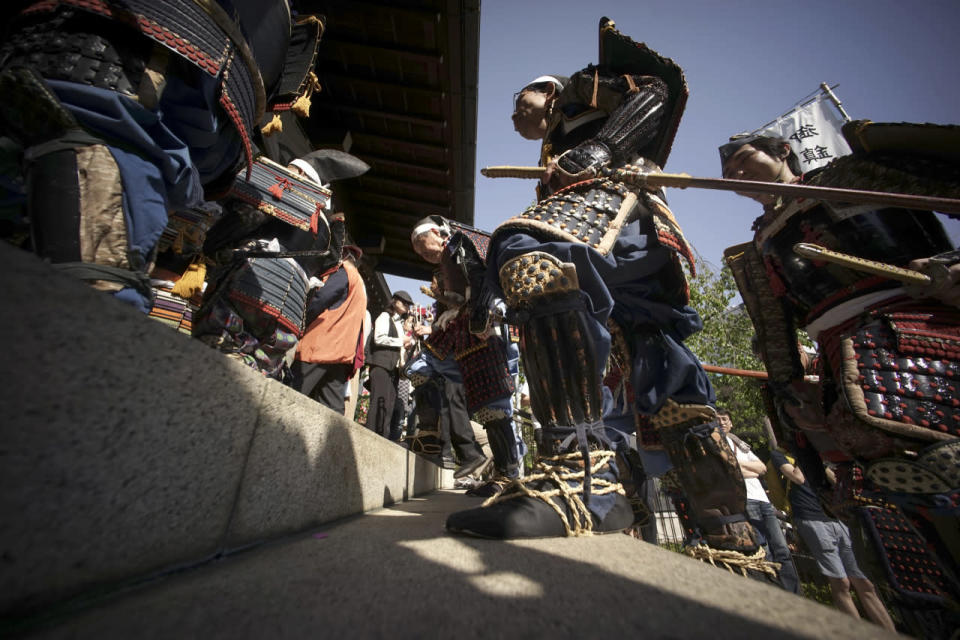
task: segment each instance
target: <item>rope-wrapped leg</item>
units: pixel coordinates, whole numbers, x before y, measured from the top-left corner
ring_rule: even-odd
[[[412,452],[432,459],[440,464],[443,451],[443,444],[440,429],[440,416],[438,411],[441,382],[435,378],[431,378],[420,373],[409,372],[407,376],[413,388],[413,393],[419,398],[415,408],[417,419],[417,428],[416,432],[403,438]]]
[[[489,409],[485,409],[475,414],[483,421],[488,441],[493,457],[494,475],[484,483],[467,491],[467,495],[474,497],[489,498],[498,495],[518,477],[520,466],[519,454],[513,431],[512,417],[506,416],[505,412]]]
[[[615,455],[603,428],[601,381],[598,359],[590,338],[574,266],[543,252],[530,252],[507,262],[500,271],[501,283],[521,330],[521,352],[530,387],[532,409],[542,426],[540,458],[531,474],[513,483],[500,494],[487,500],[482,508],[452,514],[447,523],[448,530],[493,538],[546,537],[622,530],[633,522],[633,512],[617,479]]]
[[[735,455],[717,427],[715,411],[710,407],[702,405],[681,406],[669,399],[653,419],[653,423],[659,430],[663,444],[674,466],[673,474],[686,499],[688,517],[693,528],[699,531],[702,541],[713,550],[731,551],[752,556],[759,549],[757,539],[745,516],[746,504],[746,490]]]

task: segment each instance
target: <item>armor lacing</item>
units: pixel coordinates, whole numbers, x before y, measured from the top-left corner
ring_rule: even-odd
[[[593,496],[614,493],[625,495],[623,484],[599,478],[596,474],[615,459],[615,452],[610,450],[589,451],[590,469],[582,468],[575,463],[584,461],[583,453],[577,452],[542,458],[537,462],[532,473],[515,480],[500,495],[489,498],[483,503],[484,507],[500,502],[516,498],[529,497],[543,501],[555,511],[563,523],[566,537],[584,536],[592,534],[593,524],[591,513],[580,496],[584,493],[584,480],[588,471],[591,478]],[[573,517],[572,521],[558,503],[550,498],[559,497],[566,505]],[[556,488],[544,490],[531,485],[546,486],[552,485]]]

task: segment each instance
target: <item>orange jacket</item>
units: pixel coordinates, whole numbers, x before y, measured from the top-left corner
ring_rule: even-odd
[[[356,267],[348,259],[342,265],[348,276],[348,291],[346,300],[337,307],[328,309],[321,313],[307,328],[297,347],[296,358],[304,362],[313,363],[346,363],[353,364],[359,346],[363,341],[363,325],[367,299],[364,283]]]

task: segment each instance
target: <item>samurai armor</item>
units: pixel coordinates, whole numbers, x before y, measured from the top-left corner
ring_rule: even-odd
[[[593,181],[585,188],[582,183],[560,191],[530,207],[517,216],[504,222],[495,232],[514,231],[523,231],[535,236],[586,244],[605,254],[611,250],[623,226],[636,219],[638,198],[623,184],[608,180],[603,182]]]
[[[462,223],[455,220],[447,219],[446,224],[451,228],[451,234],[459,232],[469,239],[481,260],[485,263],[491,235],[487,232]]]
[[[875,486],[883,490],[904,493],[937,494],[960,488],[960,439],[936,444],[920,452],[916,460],[900,458],[881,458],[870,463],[866,470],[866,476]]]
[[[200,73],[223,80],[218,100],[243,141],[248,159],[252,159],[251,129],[261,120],[266,108],[265,84],[272,87],[277,80],[290,40],[290,17],[287,3],[274,1],[270,3],[243,1],[233,3],[234,14],[229,14],[217,2],[126,0],[120,5],[102,0],[45,0],[29,6],[20,16],[29,29],[31,25],[43,30],[56,25],[62,18],[72,19],[77,12],[111,21],[118,36],[112,39],[115,45],[133,41],[129,33],[123,34],[121,29],[139,33],[143,38],[137,42],[150,41],[167,49]],[[123,92],[134,92],[140,70],[148,56],[116,55],[108,50],[104,61],[78,55],[78,63],[73,69],[57,71],[58,75],[80,71],[104,86]],[[102,28],[95,28],[89,33],[103,33]],[[116,47],[120,53],[126,50],[125,45]]]
[[[707,421],[715,414],[710,406],[678,405],[669,400],[654,419],[658,422],[662,442],[674,467],[672,473],[680,485],[688,503],[685,518],[690,518],[699,529],[704,540],[711,548],[750,553],[757,549],[757,540],[744,514],[746,507],[746,491],[735,454],[713,421]]]
[[[166,286],[157,286],[153,289],[155,298],[153,306],[150,311],[150,317],[187,335],[192,335],[193,329],[193,317],[199,307],[198,301],[194,299],[185,299],[171,292],[170,287]]]
[[[867,537],[873,544],[889,586],[896,593],[897,598],[909,606],[920,608],[944,606],[948,600],[955,600],[960,592],[957,584],[935,554],[931,552],[926,541],[901,510],[876,507],[859,507],[856,513]]]
[[[178,255],[189,257],[198,255],[203,253],[203,246],[207,232],[222,215],[222,211],[219,205],[208,202],[201,206],[185,210],[170,212],[169,221],[161,236],[158,246],[158,252],[162,253],[169,250]]]
[[[960,438],[960,397],[955,389],[960,374],[960,312],[941,306],[908,302],[897,306],[874,311],[869,321],[845,332],[841,328],[821,333],[821,344],[832,373],[842,390],[844,401],[838,401],[828,410],[827,429],[845,451],[857,458],[867,460],[897,456],[904,450],[919,451],[935,443]]]
[[[4,67],[29,67],[45,79],[59,80],[85,84],[115,91],[133,97],[137,96],[147,60],[151,55],[152,44],[116,23],[107,23],[112,32],[109,37],[91,31],[102,28],[102,18],[82,15],[69,20],[54,20],[28,25],[12,35],[2,48],[7,57]]]
[[[600,67],[614,73],[654,76],[663,80],[667,87],[669,95],[664,112],[664,118],[654,139],[646,146],[644,156],[649,158],[662,168],[666,164],[679,123],[684,111],[689,92],[682,69],[673,60],[663,57],[642,43],[637,43],[617,30],[613,21],[605,17],[600,20],[599,31],[599,63]]]
[[[467,330],[469,317],[465,309],[443,329],[435,330],[427,340],[426,346],[438,359],[444,359],[451,353],[460,366],[467,402],[468,411],[473,413],[493,400],[511,395],[515,389],[514,383],[508,367],[506,353],[502,339],[494,336],[483,339]]]
[[[911,259],[928,257],[949,250],[953,247],[934,213],[896,208],[875,208],[869,205],[843,206],[807,201],[790,204],[769,224],[758,232],[756,239],[774,294],[783,297],[793,306],[798,324],[804,327],[830,309],[845,301],[864,294],[898,286],[896,281],[878,276],[867,277],[861,272],[839,265],[802,257],[793,252],[793,246],[800,242],[812,243],[846,254],[899,266],[907,264]]]
[[[292,24],[290,42],[286,53],[282,73],[278,79],[278,86],[272,97],[269,111],[280,112],[289,109],[297,98],[310,92],[310,82],[309,75],[316,61],[319,42],[325,26],[321,20],[310,17]]]
[[[329,225],[323,212],[330,204],[331,192],[327,189],[315,185],[262,155],[252,164],[249,178],[241,172],[234,182],[229,195],[249,204],[261,211],[304,231],[310,231],[315,236],[330,238]]]
[[[276,319],[278,323],[299,337],[303,336],[304,326],[305,308],[309,286],[308,278],[304,271],[293,259],[249,258],[232,274],[228,294],[231,300],[252,305]]]
[[[783,384],[803,376],[803,368],[798,355],[796,333],[790,313],[783,300],[774,294],[767,276],[763,261],[753,242],[727,248],[724,253],[725,260],[730,269],[743,299],[757,336],[758,344],[771,380],[776,383]]]

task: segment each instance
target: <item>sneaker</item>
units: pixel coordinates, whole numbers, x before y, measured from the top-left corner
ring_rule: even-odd
[[[482,470],[490,460],[485,455],[481,455],[466,462],[457,469],[454,474],[454,478],[459,478],[477,473],[478,475],[482,474]]]
[[[504,490],[513,480],[503,476],[497,476],[478,486],[467,491],[466,495],[473,497],[488,498],[501,494]]]
[[[483,483],[471,476],[466,476],[466,477],[455,479],[453,487],[454,489],[469,490],[476,488]]]

